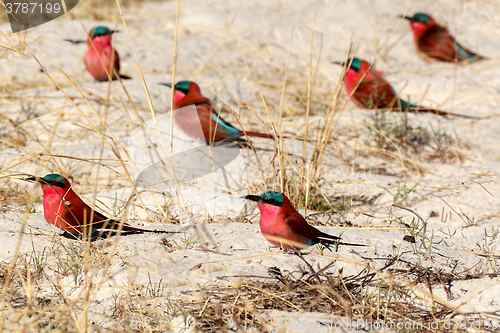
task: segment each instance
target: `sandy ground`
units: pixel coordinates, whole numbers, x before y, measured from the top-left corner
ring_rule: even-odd
[[[356,109],[343,92],[336,107],[340,116],[316,181],[328,197],[356,198],[349,211],[342,215],[305,212],[311,224],[322,225],[321,230],[336,235],[343,232],[344,241],[368,244],[364,249],[341,246],[337,253],[314,249],[307,257],[314,268],[336,261],[330,272],[359,273],[370,259],[396,257],[449,272],[498,273],[500,214],[499,185],[497,179],[500,158],[498,121],[500,62],[500,5],[493,1],[415,1],[391,0],[369,1],[302,1],[297,3],[252,1],[209,3],[195,0],[181,2],[177,40],[179,44],[176,81],[187,79],[198,82],[204,94],[234,108],[244,128],[269,132],[270,121],[259,93],[260,88],[273,118],[278,122],[284,75],[288,76],[283,105],[283,133],[304,137],[306,102],[310,61],[316,74],[311,98],[309,126],[313,137],[323,125],[342,70],[329,62],[345,59],[351,43],[358,57],[374,61],[404,98],[456,113],[485,117],[475,120],[420,114],[407,116],[411,125],[424,127],[430,133],[449,133],[454,139],[450,160],[423,158],[423,154],[406,154],[407,160],[370,151],[372,138],[364,125],[373,112]],[[262,169],[251,150],[243,150],[227,169],[232,198],[224,186],[221,171],[178,187],[165,187],[149,191],[141,188],[136,196],[130,182],[153,161],[124,151],[148,149],[132,135],[141,121],[155,128],[147,93],[159,118],[170,110],[170,89],[157,84],[171,81],[176,2],[159,2],[123,9],[135,54],[122,22],[71,21],[59,19],[18,35],[30,50],[26,50],[7,24],[0,25],[0,45],[10,47],[6,37],[22,54],[0,47],[1,166],[1,174],[22,172],[43,175],[54,171],[72,177],[76,191],[109,215],[120,215],[126,211],[129,224],[181,233],[167,235],[136,235],[121,238],[115,249],[109,241],[100,241],[96,246],[115,250],[108,268],[93,267],[87,275],[61,277],[59,281],[69,298],[79,298],[86,278],[103,283],[99,291],[92,294],[89,312],[94,321],[109,315],[117,293],[130,284],[164,283],[171,297],[196,297],[206,285],[237,283],[247,276],[268,276],[268,267],[278,267],[284,272],[295,272],[304,264],[299,257],[271,248],[259,231],[257,210],[236,197],[253,191],[264,192],[264,184],[279,191],[278,167],[271,151],[257,150]],[[439,22],[446,24],[460,42],[490,59],[471,65],[427,64],[415,55],[409,26],[397,18],[407,11],[432,13]],[[14,254],[65,253],[56,231],[44,221],[40,204],[32,214],[23,213],[24,205],[3,205],[0,226],[0,259],[8,263]],[[114,43],[121,57],[123,73],[134,78],[123,83],[96,83],[84,69],[83,56],[87,46],[62,42],[66,38],[81,38],[97,23],[121,30]],[[462,314],[499,311],[500,286],[497,278],[482,277],[465,281],[455,281],[435,287],[432,296]],[[396,222],[399,216],[408,226],[416,215],[391,205],[399,200],[393,196],[405,187],[414,189],[401,204],[427,219],[426,240],[429,251],[422,247],[418,236],[416,245],[402,240],[409,232]],[[306,323],[341,320],[325,314],[292,314],[275,311],[264,313],[269,330],[305,331],[290,324],[290,318]],[[303,156],[303,145],[301,141],[285,140],[286,151]],[[4,186],[18,190],[25,186],[40,196],[41,189],[11,180]],[[274,151],[274,143],[256,138],[254,146]],[[304,156],[308,164],[314,147],[308,144]],[[174,325],[181,327],[193,323],[175,318]],[[36,58],[61,90],[41,70]],[[48,287],[41,293],[48,297],[55,291]],[[237,125],[236,119],[226,112],[225,118]],[[386,263],[379,260],[373,268],[381,268]],[[429,294],[423,287],[421,291],[423,300]],[[141,81],[139,64],[147,87]],[[132,195],[132,205],[123,206]],[[112,320],[101,326],[112,327]]]

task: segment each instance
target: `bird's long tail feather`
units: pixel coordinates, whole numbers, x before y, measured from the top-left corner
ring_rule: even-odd
[[[458,114],[451,112],[434,109],[427,108],[425,107],[418,106],[413,108],[409,108],[408,112],[422,112],[431,113],[442,116],[451,116],[464,118],[469,119],[481,119],[482,117]],[[401,110],[404,111],[406,110]]]
[[[364,244],[349,243],[343,242],[338,239],[326,239],[320,238],[319,241],[320,244],[327,245],[334,245],[336,244],[348,246],[368,246]]]
[[[245,135],[251,137],[269,138],[271,139],[275,138],[273,137],[275,136],[269,133],[263,133],[251,131],[242,131],[238,132],[238,134],[244,137]],[[287,138],[289,137],[283,136]]]
[[[411,112],[422,112],[431,113],[442,116],[451,116],[464,118],[471,119],[481,119],[481,117],[480,117],[458,114],[451,112],[445,111],[429,108],[422,106],[411,104],[405,101],[399,99],[399,103],[401,107],[393,108],[392,111],[397,111],[402,112],[406,111]]]

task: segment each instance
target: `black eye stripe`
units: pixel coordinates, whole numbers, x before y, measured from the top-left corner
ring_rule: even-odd
[[[57,181],[49,181],[48,183],[53,186],[63,188],[65,188],[65,184],[63,182]]]
[[[283,203],[274,199],[269,199],[265,200],[265,203],[270,204],[276,206],[282,207]]]

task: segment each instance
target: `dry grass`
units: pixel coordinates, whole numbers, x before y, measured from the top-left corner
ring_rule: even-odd
[[[470,147],[461,142],[459,137],[441,128],[413,124],[410,115],[371,112],[363,119],[350,115],[351,107],[342,92],[342,77],[332,79],[321,66],[323,36],[312,27],[296,29],[291,39],[302,43],[305,54],[299,54],[262,36],[259,46],[251,37],[231,35],[233,12],[223,12],[228,29],[207,32],[194,25],[175,25],[185,48],[200,35],[218,48],[201,55],[193,53],[192,60],[164,69],[165,75],[204,82],[203,92],[214,97],[225,118],[238,127],[275,133],[276,140],[263,144],[267,150],[243,153],[256,160],[243,187],[252,193],[275,190],[284,192],[301,212],[305,211],[310,224],[348,228],[396,229],[404,233],[399,241],[411,242],[418,260],[411,262],[393,245],[393,254],[379,256],[375,245],[374,256],[366,257],[356,252],[357,262],[322,253],[331,263],[311,270],[299,266],[292,273],[272,266],[266,276],[228,276],[225,280],[191,288],[189,292],[176,293],[166,279],[132,282],[110,285],[119,274],[115,267],[136,268],[126,255],[120,252],[117,237],[105,245],[51,238],[50,246],[27,253],[16,248],[10,259],[0,264],[0,284],[2,291],[0,302],[0,331],[64,332],[111,331],[160,332],[187,327],[210,332],[235,330],[274,331],[273,321],[267,315],[276,309],[297,314],[312,312],[325,314],[325,326],[334,316],[393,324],[437,322],[439,328],[422,330],[443,333],[448,322],[453,326],[463,318],[469,321],[499,318],[496,312],[464,313],[435,292],[444,292],[453,282],[497,276],[499,265],[491,244],[499,231],[485,235],[481,250],[484,255],[478,266],[461,270],[444,267],[431,258],[445,256],[433,247],[437,242],[426,228],[426,221],[397,216],[391,204],[410,207],[424,200],[431,191],[449,193],[448,188],[423,185],[411,178],[426,176],[428,164],[460,164],[467,160]],[[133,129],[160,114],[151,85],[144,89],[145,73],[131,85],[117,82],[94,89],[81,77],[64,78],[58,67],[53,69],[46,80],[39,82],[20,77],[11,77],[0,84],[0,106],[8,111],[0,115],[0,150],[9,157],[1,167],[0,174],[10,176],[18,172],[56,172],[69,177],[80,193],[93,197],[97,192],[130,190],[128,199],[94,203],[107,214],[117,216],[133,215],[132,210],[154,226],[192,223],[193,219],[181,198],[166,192],[157,191],[163,198],[152,207],[143,201],[154,191],[134,189],[126,139]],[[0,212],[17,212],[21,218],[20,229],[26,228],[29,213],[40,211],[40,197],[29,188],[12,180],[1,179]],[[86,0],[79,3],[78,10],[69,13],[65,19],[122,21],[115,1]],[[168,253],[191,249],[220,254],[217,246],[209,248],[199,240],[204,232],[194,235],[183,233],[175,241],[163,239],[156,246]],[[256,214],[250,213],[239,216],[204,216],[198,224],[223,223],[228,220],[249,222]],[[164,30],[169,32],[169,53],[163,45],[149,44],[152,49],[171,61],[178,46],[169,27]],[[35,62],[39,54],[32,54],[27,39],[8,36],[10,41]],[[249,94],[220,83],[221,72],[237,82],[248,82]],[[121,11],[131,13],[143,2],[132,0],[121,2]],[[134,52],[130,46],[128,61],[143,66],[151,74],[155,74]],[[359,273],[346,275],[335,264],[360,266]],[[361,215],[382,221],[383,226],[364,225],[359,219]],[[111,293],[113,302],[95,302],[99,293]],[[463,212],[456,212],[468,227],[477,223]],[[138,17],[125,20],[127,27],[143,23]],[[29,237],[47,240],[51,235],[42,231]],[[16,56],[13,50],[1,50],[0,57]],[[151,20],[162,18],[162,13],[152,13]],[[281,135],[293,135],[297,140],[282,139]],[[388,205],[380,199],[385,195],[390,197]],[[433,264],[423,265],[420,260],[429,260]],[[225,194],[232,190],[220,185]],[[406,331],[422,331],[413,326]],[[382,176],[397,180],[389,183]]]

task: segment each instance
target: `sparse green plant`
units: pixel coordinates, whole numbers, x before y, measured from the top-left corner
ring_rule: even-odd
[[[199,241],[198,237],[194,236],[187,236],[189,235],[185,232],[180,235],[179,234],[180,243],[179,243],[174,240],[172,240],[176,247],[181,247],[182,245],[185,249],[192,248],[197,244],[199,243]]]
[[[39,205],[38,199],[40,199],[37,197],[29,196],[27,197],[26,206],[27,210],[29,214],[35,213],[36,212]]]
[[[366,122],[369,136],[366,141],[366,145],[371,145],[371,141],[375,142],[377,147],[390,150],[394,150],[398,148],[406,151],[411,147],[413,153],[418,153],[422,151],[424,145],[428,144],[429,136],[421,126],[414,128],[409,124],[407,111],[396,117],[392,111],[380,110],[370,116]]]
[[[460,215],[466,220],[464,220],[467,226],[471,226],[476,225],[476,223],[474,217],[470,218],[460,207],[461,214]]]
[[[390,194],[393,198],[394,204],[399,205],[405,203],[408,205],[415,203],[415,200],[414,200],[410,202],[408,201],[411,193],[417,192],[416,191],[416,189],[419,184],[418,182],[414,185],[410,187],[407,184],[405,179],[404,182],[397,187],[395,193],[392,192],[388,189],[384,187],[380,186],[379,187],[383,189]]]
[[[493,227],[491,227],[491,231],[489,233],[485,228],[485,236],[487,237],[494,238],[498,236],[500,232],[500,229],[496,229]]]
[[[153,298],[160,297],[164,294],[166,286],[163,282],[162,284],[163,278],[160,279],[158,283],[152,283],[151,278],[149,273],[148,272],[148,277],[149,281],[146,287],[147,292],[150,297]]]
[[[447,237],[451,238],[456,234],[457,230],[455,230],[452,232],[448,227],[447,231],[445,231],[441,229],[438,230],[447,236]]]
[[[65,256],[63,256],[59,253],[54,253],[57,263],[59,269],[58,273],[64,276],[70,275],[73,277],[75,285],[77,285],[80,283],[79,278],[84,268],[84,264],[85,256],[90,254],[86,245],[87,244],[72,242],[67,245],[61,244],[61,246],[65,251]]]

